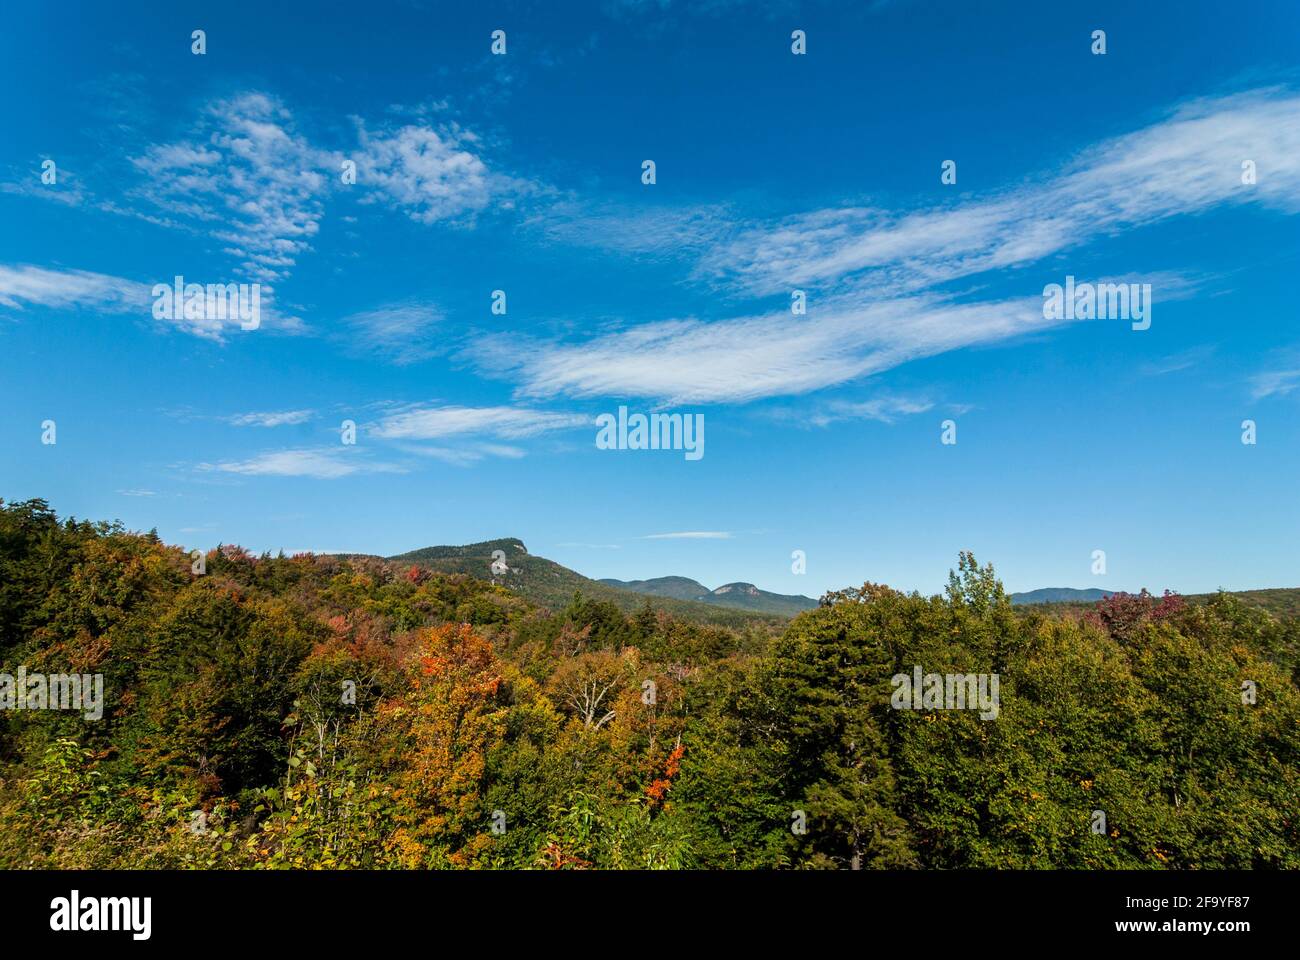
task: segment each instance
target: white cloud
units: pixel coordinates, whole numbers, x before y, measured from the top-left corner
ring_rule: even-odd
[[[512,443],[500,442],[518,440],[560,430],[592,425],[593,418],[587,415],[551,412],[521,407],[498,406],[484,407],[410,405],[395,409],[367,428],[370,436],[382,440],[397,441],[397,448],[406,453],[439,460],[455,466],[469,466],[489,458],[518,459],[526,455],[525,450]],[[424,441],[447,441],[456,440],[455,446]]]
[[[732,539],[732,533],[723,531],[687,531],[681,532],[663,533],[644,536],[638,539]]]
[[[1300,388],[1300,364],[1262,372],[1251,377],[1250,383],[1252,398],[1258,400],[1273,396],[1285,396]]]
[[[844,401],[835,401],[828,404],[824,410],[812,415],[808,420],[816,426],[826,426],[838,421],[851,420],[870,420],[888,424],[894,423],[898,418],[923,413],[933,409],[934,404],[927,400],[894,396],[882,396],[863,401],[854,402]]]
[[[379,438],[395,440],[433,440],[462,435],[485,435],[509,439],[518,439],[556,430],[586,426],[593,422],[591,416],[550,412],[521,407],[468,407],[451,405],[415,407],[391,413],[370,429],[371,434]]]
[[[405,444],[400,448],[412,454],[440,460],[454,466],[469,466],[488,458],[520,459],[526,455],[524,449],[504,444],[482,443],[471,443],[455,448],[436,446]]]
[[[358,120],[359,149],[356,155],[358,182],[377,189],[377,195],[393,206],[402,209],[411,219],[423,224],[449,220],[485,209],[497,193],[511,189],[509,180],[490,172],[485,162],[476,153],[477,137],[453,125],[437,130],[427,126],[407,125],[395,130],[372,133]]]
[[[528,188],[525,183],[490,171],[478,152],[478,137],[454,125],[435,128],[417,123],[373,133],[357,118],[358,146],[348,153],[320,148],[298,131],[293,115],[279,99],[256,90],[209,103],[188,135],[174,142],[151,145],[131,162],[147,178],[130,196],[145,199],[179,221],[193,224],[223,244],[223,252],[237,259],[247,279],[272,284],[287,277],[318,235],[330,192],[343,188],[342,163],[346,158],[357,162],[356,189],[362,202],[384,201],[425,225],[481,211],[493,201]]]
[[[296,449],[267,452],[243,461],[223,461],[215,464],[201,463],[196,468],[205,472],[212,471],[248,476],[308,477],[319,479],[335,479],[359,473],[400,472],[400,468],[391,464],[370,462],[363,459],[354,451],[346,452],[342,449],[319,448],[315,449]]]
[[[1100,238],[1178,215],[1201,213],[1217,205],[1257,203],[1288,213],[1300,212],[1300,95],[1271,89],[1187,104],[1160,123],[1091,148],[1054,176],[989,199],[907,214],[859,207],[813,211],[781,222],[744,227],[702,257],[696,274],[749,294],[786,294],[796,287],[821,288],[806,316],[794,317],[786,307],[764,314],[709,320],[693,317],[652,322],[575,342],[486,337],[463,352],[484,372],[515,379],[521,398],[635,396],[675,403],[743,402],[779,395],[795,395],[843,383],[919,358],[1041,330],[1064,321],[1044,320],[1040,297],[971,301],[938,290],[939,285],[992,270],[1020,267]],[[1194,286],[1174,274],[1147,275],[1131,279],[1152,283],[1154,296],[1162,302],[1189,295]],[[1242,184],[1242,159],[1255,160],[1259,183]],[[1035,276],[1024,285],[1037,292],[1047,279]]]
[[[153,322],[154,285],[83,270],[55,270],[29,265],[0,266],[0,306],[21,309],[26,305],[63,309],[78,307],[100,312],[130,314]],[[158,321],[200,338],[223,342],[226,333],[237,328],[242,321],[234,315],[223,320],[215,317],[186,317],[183,310],[173,310],[173,319]],[[301,321],[279,314],[270,295],[259,297],[259,317],[262,328],[293,332]],[[175,278],[165,278],[163,286],[172,287]]]
[[[150,286],[123,278],[81,270],[52,270],[29,265],[0,266],[0,305],[21,310],[24,304],[56,308],[87,307],[110,312],[140,312],[147,315],[152,299]]]
[[[419,302],[405,302],[350,315],[342,321],[347,332],[343,334],[344,342],[355,352],[371,353],[386,358],[399,365],[415,363],[436,355],[444,349],[433,339],[433,332],[442,324],[444,317],[440,309],[431,303]]]
[[[862,207],[817,210],[774,223],[742,228],[733,239],[714,248],[700,262],[699,273],[761,295],[851,278],[874,289],[915,290],[989,270],[1026,264],[1112,233],[1229,203],[1259,203],[1291,213],[1300,212],[1300,194],[1294,186],[1300,176],[1300,97],[1291,91],[1269,89],[1187,103],[1161,122],[1091,147],[1055,176],[986,199],[909,213]],[[1255,161],[1258,181],[1254,186],[1241,183],[1243,160]]]
[[[274,98],[261,93],[247,93],[208,105],[192,135],[184,141],[153,145],[131,162],[148,178],[136,192],[172,215],[202,222],[214,238],[226,245],[223,251],[240,260],[248,279],[270,284],[286,276],[317,233],[323,213],[322,195],[328,183],[321,169],[329,159],[295,131],[290,113]]]
[[[676,258],[686,256],[703,257],[710,247],[723,241],[734,232],[734,219],[726,206],[712,205],[681,208],[557,200],[526,221],[525,226],[538,231],[547,239],[578,246],[598,248],[631,255]]]
[[[1215,347],[1211,345],[1203,345],[1157,359],[1143,364],[1139,371],[1145,376],[1160,376],[1182,371],[1195,366],[1207,359],[1213,354]]]
[[[44,199],[72,207],[81,206],[86,200],[86,195],[80,178],[72,171],[63,167],[57,167],[57,183],[47,184],[40,179],[43,172],[40,168],[24,173],[18,180],[0,183],[0,192],[17,196]]]
[[[297,130],[293,115],[277,98],[261,92],[248,92],[209,103],[182,139],[145,146],[129,161],[144,179],[126,194],[127,209],[116,202],[92,201],[98,209],[138,216],[171,230],[190,229],[212,236],[239,265],[238,276],[186,277],[190,283],[260,282],[263,326],[291,332],[303,330],[302,319],[274,310],[275,284],[287,278],[318,235],[330,193],[342,188],[341,165],[345,157],[358,163],[357,191],[362,202],[383,201],[425,224],[471,215],[498,199],[508,206],[515,195],[533,189],[525,182],[491,172],[478,154],[475,135],[454,125],[435,128],[413,124],[372,134],[357,120],[358,147],[350,154],[319,148]],[[442,315],[430,305],[403,304],[349,317],[355,331],[369,338],[364,346],[406,364],[438,352],[417,336]],[[147,302],[149,288],[101,275],[72,270],[59,284],[65,300],[91,300],[104,309],[117,307],[128,292],[137,302]],[[32,299],[34,290],[54,305],[63,305],[40,276],[17,276],[0,274],[0,305],[15,306],[18,299]],[[3,188],[80,204],[84,195],[69,173],[69,188],[37,191],[24,182]],[[223,332],[218,324],[176,321],[195,335],[221,340]],[[166,219],[141,213],[131,207],[162,210]],[[4,285],[18,288],[7,297]]]
[[[547,344],[494,337],[468,348],[465,354],[487,368],[519,379],[521,396],[635,396],[661,398],[666,404],[742,402],[773,396],[801,394],[886,370],[912,359],[1039,330],[1057,323],[1043,319],[1041,297],[957,305],[935,297],[873,302],[857,295],[825,301],[811,317],[793,319],[788,310],[709,323],[693,319],[646,324],[577,344]]]
[[[308,421],[314,414],[313,410],[294,410],[275,412],[258,412],[235,415],[227,418],[227,422],[235,426],[275,427],[285,425],[296,425]]]

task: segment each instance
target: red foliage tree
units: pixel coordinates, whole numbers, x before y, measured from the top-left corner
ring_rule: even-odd
[[[1137,594],[1122,592],[1116,593],[1098,602],[1093,610],[1083,617],[1085,621],[1105,631],[1114,638],[1121,641],[1127,641],[1134,637],[1144,624],[1168,619],[1181,611],[1185,605],[1184,599],[1179,595],[1166,590],[1161,598],[1156,598],[1144,588]]]

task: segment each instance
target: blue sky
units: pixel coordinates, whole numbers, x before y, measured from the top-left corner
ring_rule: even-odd
[[[1294,283],[1300,259],[1300,6],[1185,3],[951,5],[912,0],[869,4],[610,2],[595,4],[332,4],[309,16],[266,3],[21,6],[8,13],[0,44],[0,497],[46,497],[60,513],[120,520],[185,545],[384,553],[506,536],[592,577],[693,576],[711,587],[733,579],[806,595],[872,580],[906,589],[937,590],[962,548],[993,562],[1009,588],[1236,589],[1297,585],[1300,340]],[[618,409],[705,414],[705,455],[596,449],[596,416]],[[262,324],[154,319],[152,287],[179,274],[192,283],[260,283]],[[1042,289],[1065,280],[1150,283],[1153,321],[1044,319]],[[791,53],[792,30],[806,31],[807,54]],[[957,444],[940,443],[943,420],[957,423]],[[1258,443],[1241,443],[1244,419],[1257,422]],[[507,314],[492,314],[492,291],[506,291]],[[806,553],[807,574],[791,573],[791,551]],[[489,51],[495,29],[506,31],[506,55]],[[807,314],[790,311],[794,289],[807,293]],[[357,443],[341,443],[342,421],[357,423]],[[1091,53],[1095,29],[1106,30],[1106,55]],[[44,420],[56,422],[57,443],[41,443]],[[195,29],[206,31],[206,54],[191,53]],[[1094,550],[1106,551],[1106,574],[1092,573]],[[58,182],[42,183],[43,161],[54,160]]]

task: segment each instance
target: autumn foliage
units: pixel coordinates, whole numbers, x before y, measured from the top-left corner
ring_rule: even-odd
[[[45,868],[440,869],[902,868],[1300,868],[1300,623],[1221,595],[1194,604],[1176,596],[1114,595],[1083,616],[1012,608],[992,569],[962,554],[942,596],[924,597],[873,584],[834,593],[778,631],[738,632],[676,619],[648,606],[633,616],[580,594],[560,610],[539,609],[485,577],[443,574],[369,558],[255,556],[231,545],[210,551],[201,577],[184,551],[114,525],[60,520],[40,500],[0,506],[0,671],[99,672],[105,681],[104,717],[91,723],[72,711],[0,711],[0,866]],[[998,674],[1002,701],[995,721],[966,710],[893,709],[890,678],[916,665],[937,673]],[[1106,832],[1092,829],[1094,810],[1107,812]]]

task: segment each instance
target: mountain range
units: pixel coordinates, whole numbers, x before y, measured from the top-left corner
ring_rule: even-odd
[[[680,617],[723,626],[777,625],[818,604],[818,600],[802,595],[786,595],[767,591],[747,582],[731,582],[712,589],[694,579],[681,576],[666,576],[642,580],[592,579],[551,560],[531,554],[518,538],[505,538],[458,546],[430,546],[382,559],[445,573],[458,573],[497,582],[534,603],[552,610],[564,607],[577,592],[588,598],[609,602],[630,614],[653,600],[653,606]],[[1013,605],[1063,605],[1084,608],[1116,592],[1094,588],[1051,587],[1009,594]],[[1285,588],[1235,592],[1246,603],[1276,614],[1300,614],[1300,589]],[[1185,598],[1195,603],[1211,595],[1192,595]]]
[[[617,589],[658,597],[665,597],[792,617],[805,610],[817,607],[819,602],[804,595],[784,595],[763,590],[750,583],[742,582],[728,583],[711,590],[694,579],[678,576],[669,576],[645,580],[625,581],[603,578],[599,582]]]
[[[1061,587],[1053,587],[1009,594],[1009,598],[1013,604],[1020,605],[1051,603],[1092,603],[1106,598],[1118,592],[1092,588],[1084,589]]]
[[[530,554],[522,541],[512,537],[458,546],[430,546],[386,558],[393,562],[416,565],[436,572],[465,574],[499,583],[540,606],[556,610],[567,604],[576,592],[593,599],[610,602],[626,613],[637,611],[652,599],[654,606],[681,617],[724,626],[742,627],[748,624],[777,624],[818,603],[807,597],[790,597],[759,590],[751,584],[730,584],[712,591],[689,578],[672,577],[626,584],[616,580],[594,580],[546,558]],[[638,588],[645,584],[660,585],[646,590]]]

